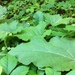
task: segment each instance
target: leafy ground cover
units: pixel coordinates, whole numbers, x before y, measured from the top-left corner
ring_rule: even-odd
[[[0,75],[75,75],[75,1],[73,0],[38,0],[4,0],[0,0]]]

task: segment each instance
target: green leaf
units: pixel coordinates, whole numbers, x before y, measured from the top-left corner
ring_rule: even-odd
[[[14,35],[21,39],[25,41],[33,39],[34,37],[41,36],[43,37],[47,34],[45,33],[44,35],[44,31],[46,30],[44,30],[46,26],[46,23],[44,22],[40,22],[37,26],[33,27],[32,26],[24,29],[20,34],[18,34]]]
[[[15,57],[8,54],[6,56],[1,59],[0,60],[0,65],[2,66],[3,70],[6,74],[10,74],[10,72],[14,69],[17,64],[17,59]]]
[[[49,23],[54,26],[58,21],[62,19],[63,18],[59,15],[53,15],[45,14],[44,17],[45,17],[45,21],[48,23]]]
[[[54,73],[53,69],[49,68],[47,68],[45,69],[46,75],[54,75]]]
[[[71,23],[69,22],[75,20],[72,18],[64,18],[62,19],[61,19],[53,25],[56,26],[61,24],[65,24],[65,25],[69,23]]]
[[[75,75],[75,70],[73,70],[68,73],[65,75]]]
[[[51,30],[47,30],[43,33],[43,37],[47,36],[45,35],[49,35],[53,32]]]
[[[54,70],[50,68],[47,68],[45,69],[46,75],[61,75],[61,72],[54,71]]]
[[[66,35],[68,35],[64,32],[56,31],[52,31],[52,36],[62,36],[62,37]]]
[[[46,22],[51,24],[53,26],[57,26],[61,24],[67,24],[71,22],[69,21],[74,21],[74,19],[72,18],[63,18],[59,15],[53,15],[45,14],[44,17],[45,15],[45,20]]]
[[[68,25],[63,29],[66,30],[71,31],[75,31],[75,24],[71,24],[73,25]]]
[[[30,70],[28,73],[28,75],[37,75],[35,71],[34,70]]]
[[[49,66],[53,68],[54,70],[59,71],[65,71],[65,70],[67,71],[71,69],[74,69],[75,67],[75,39],[71,39],[63,38],[55,37],[51,39],[50,42],[46,42],[44,39],[38,38],[33,39],[31,42],[27,43],[23,43],[12,49],[9,53],[10,54],[17,57],[19,61],[20,62],[26,65],[30,64],[32,62],[38,67],[45,67]],[[64,60],[64,64],[63,62]]]
[[[7,11],[6,7],[4,7],[0,5],[0,20],[4,18],[5,15],[3,14],[7,13]]]
[[[19,26],[18,25],[18,21],[14,20],[16,21],[12,21],[12,22],[8,24],[6,23],[0,24],[0,32],[11,33],[16,33],[21,31],[21,27]]]
[[[15,34],[22,31],[23,27],[22,26],[18,26],[18,21],[14,20],[16,21],[13,21],[10,23],[9,24],[5,23],[0,24],[0,39],[6,38],[5,37],[9,34],[14,33]]]
[[[1,75],[2,71],[2,66],[0,66],[0,75]]]
[[[44,71],[38,70],[37,73],[37,75],[44,75]]]
[[[43,13],[41,11],[37,11],[34,15],[33,17],[35,20],[35,21],[36,26],[39,22],[44,20]]]
[[[7,35],[8,34],[4,32],[0,32],[0,39],[4,40],[4,39]]]
[[[20,66],[18,67],[14,70],[13,71],[10,75],[26,75],[28,73],[29,67],[24,66]]]

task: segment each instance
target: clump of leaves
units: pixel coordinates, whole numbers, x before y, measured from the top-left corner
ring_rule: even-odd
[[[3,75],[75,75],[75,21],[74,17],[75,17],[74,13],[75,11],[74,6],[75,1],[73,0],[59,0],[38,0],[40,1],[34,0],[21,0],[23,1],[17,0],[19,1],[13,0],[8,2],[4,0],[2,4],[7,6],[0,6],[0,45],[0,75],[2,74]]]

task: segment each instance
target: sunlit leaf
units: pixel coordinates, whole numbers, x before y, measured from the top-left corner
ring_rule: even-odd
[[[10,75],[26,75],[28,72],[29,68],[25,66],[20,66],[18,67],[14,70],[13,71]]]
[[[61,75],[61,72],[54,71],[54,70],[50,68],[47,68],[45,69],[46,75]]]
[[[61,24],[65,24],[65,25],[69,23],[71,23],[69,22],[75,20],[72,18],[63,18],[59,15],[53,15],[45,14],[45,20],[46,22],[51,24],[53,26],[57,26]]]
[[[2,66],[0,66],[0,75],[1,75],[2,71]]]
[[[0,65],[2,66],[3,70],[3,72],[7,73],[5,74],[10,74],[11,71],[16,67],[17,63],[17,59],[15,57],[8,54],[9,55],[7,55],[0,60]]]
[[[75,60],[74,62],[75,54],[75,41],[74,39],[70,39],[64,38],[55,37],[51,39],[50,42],[46,42],[44,39],[38,38],[33,39],[32,41],[26,44],[25,42],[25,44],[23,43],[12,49],[12,50],[8,53],[17,57],[19,61],[20,62],[26,65],[30,64],[32,62],[38,67],[45,67],[49,66],[53,68],[54,70],[61,71],[65,71],[65,70],[67,71],[71,69],[74,69],[75,67]],[[64,60],[64,64],[63,62]]]

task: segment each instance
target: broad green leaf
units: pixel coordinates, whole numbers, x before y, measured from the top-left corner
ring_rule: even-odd
[[[56,31],[52,31],[52,36],[63,36],[68,35],[64,32]]]
[[[63,29],[66,30],[71,31],[75,31],[75,24],[71,24],[73,25],[68,25]]]
[[[66,25],[70,23],[71,21],[75,21],[74,20],[73,18],[65,18],[61,19],[53,25],[56,26],[61,24],[65,24]]]
[[[45,14],[44,17],[45,17],[45,21],[48,23],[49,23],[54,26],[54,24],[55,24],[60,20],[63,18],[59,15],[53,15]]]
[[[20,26],[19,23],[17,20],[12,21],[9,25],[10,29],[10,32],[15,34],[22,31],[23,28],[21,24]]]
[[[3,14],[7,13],[7,11],[6,7],[4,7],[0,5],[0,19],[3,19],[5,15]]]
[[[0,66],[0,75],[1,75],[2,71],[2,66]]]
[[[32,62],[38,67],[45,67],[49,66],[55,70],[58,71],[65,71],[65,70],[67,71],[71,69],[74,69],[75,67],[75,39],[62,38],[56,37],[53,38],[49,41],[51,42],[47,42],[43,39],[36,37],[38,38],[33,39],[31,42],[27,43],[23,43],[12,49],[9,53],[10,54],[17,57],[19,61],[20,62],[26,65],[30,64]]]
[[[45,30],[46,24],[45,22],[40,22],[37,26],[33,27],[32,26],[24,29],[22,32],[22,33],[14,35],[21,39],[27,41],[27,40],[31,40],[33,38],[37,36],[42,36],[43,37],[49,33],[50,31],[49,32],[44,34]]]
[[[0,39],[4,40],[4,39],[7,35],[8,34],[4,32],[0,32]]]
[[[23,27],[22,26],[18,26],[18,21],[12,21],[12,22],[8,24],[6,23],[4,23],[0,24],[0,39],[6,38],[5,37],[9,34],[14,33],[15,34],[22,31]]]
[[[45,69],[46,75],[61,75],[61,72],[54,71],[54,70],[50,68],[47,68]]]
[[[0,65],[2,66],[3,70],[6,74],[10,74],[10,72],[14,69],[17,64],[17,59],[15,57],[8,54],[6,56],[1,59],[0,60]]]
[[[13,71],[10,75],[26,75],[28,73],[29,67],[24,66],[20,66],[18,67],[14,70]]]
[[[45,14],[44,17],[45,15],[45,20],[48,24],[49,23],[53,26],[57,26],[61,24],[66,24],[71,23],[69,22],[75,20],[72,18],[63,18],[59,15],[53,15]]]
[[[36,26],[39,22],[44,20],[43,13],[41,11],[37,11],[34,15],[33,17],[35,20],[35,21]]]
[[[0,24],[0,32],[11,33],[15,33],[20,32],[22,27],[20,26],[18,26],[18,21],[14,20],[16,21],[12,21],[12,22],[8,24],[6,23]]]
[[[65,75],[75,75],[75,70],[73,70],[68,73]]]

